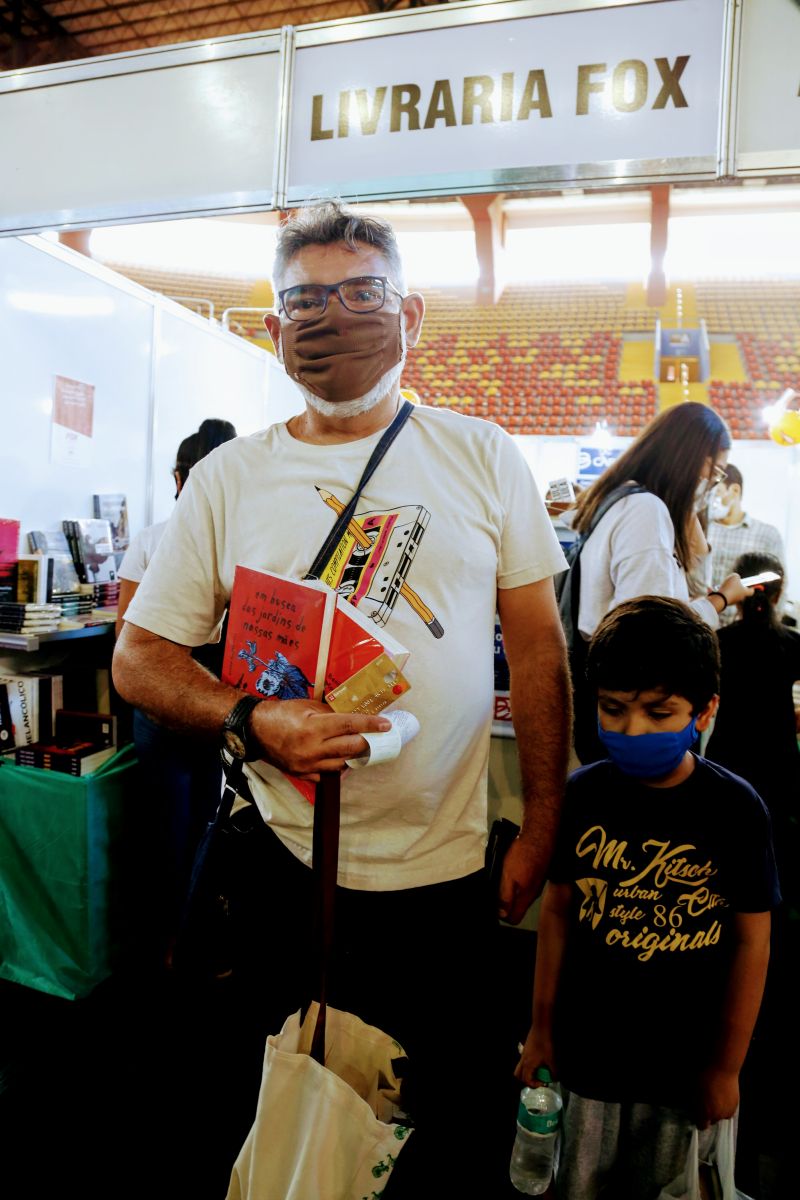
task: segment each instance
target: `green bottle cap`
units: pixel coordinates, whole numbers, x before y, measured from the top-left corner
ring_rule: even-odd
[[[541,1066],[536,1069],[535,1075],[536,1079],[545,1084],[548,1085],[552,1083],[552,1077],[549,1069],[545,1066]]]

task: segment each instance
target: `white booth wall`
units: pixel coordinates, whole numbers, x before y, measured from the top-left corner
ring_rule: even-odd
[[[61,519],[92,515],[92,493],[121,492],[127,496],[131,531],[168,517],[173,508],[174,484],[170,474],[179,442],[208,417],[231,419],[240,434],[248,434],[303,408],[299,394],[272,355],[78,253],[42,238],[0,238],[0,413],[3,436],[0,445],[0,516],[21,520],[21,550],[27,553],[27,530],[60,528]],[[94,386],[93,427],[85,465],[54,460],[51,449],[54,380],[57,375]]]

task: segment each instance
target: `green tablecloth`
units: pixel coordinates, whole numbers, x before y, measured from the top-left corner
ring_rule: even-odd
[[[77,778],[50,771],[16,766],[7,760],[0,765],[0,977],[71,1000],[83,996],[111,974],[125,920],[125,888],[122,882],[123,841],[126,813],[136,812],[138,767],[133,746],[126,746],[89,776]]]

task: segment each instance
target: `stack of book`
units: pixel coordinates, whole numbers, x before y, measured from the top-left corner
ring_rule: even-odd
[[[94,603],[93,594],[91,587],[86,593],[78,590],[53,594],[53,602],[60,605],[62,620],[62,627],[66,628],[83,623],[91,618]]]
[[[113,616],[118,608],[120,584],[116,582],[97,583],[93,584],[93,607],[95,611],[100,610],[99,615],[108,615],[110,610]]]
[[[272,700],[299,698],[324,700],[336,713],[378,714],[411,688],[402,672],[410,652],[326,585],[318,581],[299,581],[237,564],[231,597],[221,680],[251,694]],[[312,803],[314,798],[314,784],[287,774],[288,780]]]
[[[34,636],[57,631],[61,618],[61,606],[55,603],[45,604],[37,604],[10,602],[0,602],[0,632]]]
[[[112,714],[83,712],[60,709],[55,713],[55,730],[53,739],[40,741],[15,748],[15,760],[18,766],[29,766],[76,776],[86,775],[95,770],[116,753],[116,719]]]

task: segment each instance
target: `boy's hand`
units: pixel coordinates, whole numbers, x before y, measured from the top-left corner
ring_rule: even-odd
[[[703,1129],[721,1120],[733,1117],[739,1105],[739,1090],[738,1073],[711,1067],[700,1075],[697,1120],[698,1128]]]
[[[514,1072],[515,1077],[527,1086],[536,1087],[538,1082],[535,1077],[536,1070],[542,1066],[547,1066],[554,1081],[558,1076],[550,1031],[530,1029],[518,1064]]]

